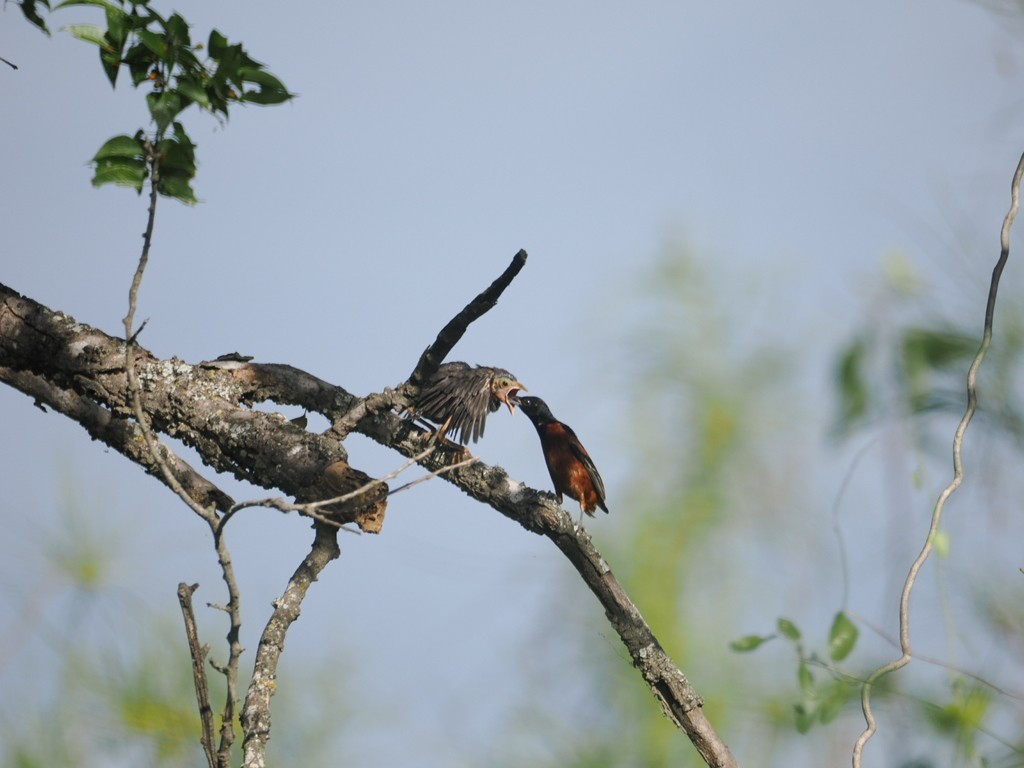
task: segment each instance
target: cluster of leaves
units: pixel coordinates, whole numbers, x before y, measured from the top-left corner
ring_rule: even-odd
[[[980,342],[977,338],[958,330],[909,327],[901,330],[900,335],[890,353],[895,355],[895,366],[900,375],[899,387],[902,404],[907,413],[916,414],[937,410],[963,410],[962,376],[974,355]],[[843,433],[849,432],[871,420],[872,416],[880,416],[885,399],[881,392],[873,392],[870,383],[879,379],[869,369],[869,361],[878,351],[879,340],[872,336],[863,335],[853,340],[841,353],[836,366],[836,379],[840,396],[839,430]]]
[[[197,202],[191,183],[196,173],[195,147],[178,117],[193,104],[219,118],[227,120],[231,103],[270,105],[282,103],[294,97],[278,78],[249,56],[241,44],[232,44],[217,29],[210,32],[206,44],[192,42],[188,23],[178,12],[165,17],[151,8],[148,0],[66,0],[55,7],[92,6],[103,9],[106,25],[74,24],[66,28],[74,37],[98,46],[102,68],[113,87],[123,67],[127,69],[134,87],[145,85],[151,89],[145,97],[154,128],[151,135],[140,129],[133,135],[119,135],[106,142],[92,160],[96,170],[92,183],[96,186],[112,183],[135,188],[140,194],[147,178],[151,178],[159,194],[191,204]],[[39,6],[50,7],[47,0],[22,0],[20,7],[28,20],[44,31],[48,31],[39,13]]]
[[[793,644],[797,657],[797,675],[802,697],[794,706],[794,724],[799,733],[806,733],[816,722],[824,725],[830,723],[842,710],[857,689],[857,680],[831,672],[829,678],[820,682],[816,679],[812,666],[830,670],[833,664],[843,661],[852,651],[857,641],[859,633],[856,626],[844,612],[840,611],[835,615],[829,632],[828,645],[828,657],[831,663],[824,662],[813,652],[808,654],[803,645],[802,633],[792,621],[781,617],[777,622],[777,632],[769,635],[747,635],[731,643],[730,647],[737,652],[751,652],[769,640],[781,636]]]

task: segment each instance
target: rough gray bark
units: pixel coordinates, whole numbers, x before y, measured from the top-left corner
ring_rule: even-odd
[[[234,360],[193,365],[177,359],[161,360],[139,347],[134,360],[144,406],[154,432],[171,435],[197,450],[209,466],[266,488],[276,488],[301,501],[315,501],[363,488],[354,498],[326,509],[336,523],[354,522],[367,530],[380,530],[386,503],[386,486],[351,466],[340,438],[351,428],[409,457],[422,455],[431,436],[390,410],[397,397],[379,395],[372,408],[347,391],[290,366],[261,364]],[[162,479],[139,450],[137,426],[131,416],[126,387],[124,341],[55,312],[0,284],[0,380],[82,424],[91,433]],[[443,479],[522,525],[527,531],[547,537],[563,552],[604,607],[609,620],[668,717],[687,734],[708,765],[725,767],[737,764],[702,712],[701,699],[665,651],[584,530],[577,530],[571,517],[552,497],[513,480],[502,468],[477,462],[445,473]],[[336,531],[319,526],[313,548],[293,577],[264,633],[266,662],[276,661],[274,632],[283,632],[298,615],[299,604],[288,597],[300,594],[337,553],[330,545]],[[252,745],[256,766],[269,731],[269,687],[253,686],[242,713],[247,755]],[[300,406],[344,427],[320,435],[308,432],[278,415],[252,410],[252,405],[266,401]],[[178,480],[219,511],[226,512],[234,502],[168,450]],[[440,450],[419,459],[423,466],[435,472],[461,457]]]

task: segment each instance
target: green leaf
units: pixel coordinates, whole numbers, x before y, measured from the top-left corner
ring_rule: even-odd
[[[253,83],[259,86],[258,90],[244,90],[241,100],[247,102],[266,105],[279,104],[294,98],[294,95],[287,91],[284,85],[277,77],[262,69],[243,68],[238,71],[244,82]]]
[[[859,634],[857,627],[847,616],[844,612],[840,611],[835,616],[829,635],[829,654],[831,659],[838,662],[844,660],[854,648]]]
[[[801,638],[801,633],[794,623],[787,619],[783,618],[779,618],[777,622],[777,626],[780,633],[784,636],[793,641],[799,641]]]
[[[944,559],[949,557],[951,545],[949,531],[941,530],[937,530],[933,538],[933,545],[938,556]]]
[[[903,365],[906,382],[908,404],[912,412],[917,413],[933,410],[941,404],[942,398],[936,394],[936,386],[933,382],[934,375],[956,369],[960,372],[965,372],[978,347],[978,340],[958,332],[946,330],[937,331],[923,328],[910,328],[904,334],[902,340]]]
[[[208,40],[207,48],[211,57],[218,61],[221,56],[223,51],[228,45],[227,37],[214,28],[210,33]]]
[[[20,6],[25,19],[49,36],[50,31],[40,15],[36,6],[41,5],[50,10],[49,0],[21,0]]]
[[[189,48],[192,46],[189,31],[189,25],[181,15],[177,13],[173,13],[167,20],[164,25],[168,42],[173,48],[182,49]]]
[[[904,333],[903,343],[906,357],[934,369],[956,366],[963,362],[972,359],[980,343],[978,339],[959,332],[948,330],[937,331],[925,328],[911,328]]]
[[[150,79],[150,74],[160,61],[147,46],[140,42],[133,45],[123,56],[123,62],[128,66],[133,84],[137,86],[142,82]]]
[[[135,158],[144,159],[146,151],[144,143],[139,135],[133,137],[125,135],[119,135],[108,140],[100,149],[92,159],[92,163],[115,158]]]
[[[107,35],[108,40],[117,46],[118,50],[123,50],[130,29],[129,16],[120,7],[107,7],[106,11]]]
[[[159,165],[161,177],[168,176],[177,176],[191,179],[195,176],[196,168],[193,145],[165,138],[160,144],[159,153]]]
[[[148,174],[144,160],[128,158],[114,158],[97,162],[95,172],[92,181],[93,186],[98,187],[111,183],[122,186],[129,186],[141,193],[144,182]]]
[[[128,17],[120,8],[110,8],[106,9],[107,30],[104,36],[106,43],[101,49],[101,63],[111,85],[115,87],[122,60],[123,53],[128,39],[129,26]]]
[[[730,643],[730,649],[736,652],[749,652],[754,650],[764,643],[771,639],[774,636],[763,636],[751,634],[742,637],[735,640]]]
[[[976,752],[979,732],[984,733],[987,718],[991,715],[991,707],[993,700],[993,693],[982,685],[970,683],[963,679],[958,679],[953,682],[952,698],[944,706],[938,703],[926,702],[922,706],[923,713],[933,728],[940,734],[955,740],[962,752],[969,757]],[[986,764],[968,760],[963,764]]]
[[[158,150],[158,168],[159,174],[157,188],[158,194],[177,199],[186,204],[193,205],[199,202],[190,184],[196,175],[195,147],[181,123],[176,122],[173,126],[173,136],[162,138]]]
[[[105,9],[116,9],[117,5],[109,0],[65,0],[55,6],[53,10],[58,10],[66,7],[77,6],[86,6],[101,7]]]
[[[211,99],[206,89],[200,80],[191,78],[183,75],[177,79],[175,89],[184,96],[198,104],[202,109],[211,110]]]
[[[62,30],[67,32],[77,39],[94,44],[102,48],[107,46],[107,42],[105,30],[100,26],[93,24],[74,24],[63,27]]]
[[[141,29],[136,32],[136,34],[143,45],[157,58],[169,64],[173,57],[169,56],[170,46],[165,36],[151,31],[147,29]]]
[[[857,339],[841,357],[836,367],[836,376],[840,397],[840,428],[844,430],[849,428],[864,417],[867,412],[869,403],[869,394],[864,375],[864,367],[868,344],[862,339]]]
[[[798,682],[803,693],[808,697],[812,698],[816,695],[815,686],[815,682],[813,674],[808,664],[802,661],[798,668]]]
[[[190,183],[190,179],[175,177],[161,177],[157,185],[158,194],[175,199],[189,205],[194,205],[199,202]]]
[[[157,127],[158,132],[162,133],[191,102],[181,94],[173,90],[160,93],[149,93],[146,98],[150,113]]]
[[[812,702],[805,702],[794,706],[794,723],[796,728],[799,733],[804,734],[808,732],[814,723],[817,713],[817,706]]]
[[[825,696],[819,699],[818,719],[823,725],[827,725],[839,715],[847,703],[854,688],[850,685],[841,681],[835,681],[829,687]]]

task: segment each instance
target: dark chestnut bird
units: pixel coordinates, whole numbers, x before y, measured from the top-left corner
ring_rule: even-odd
[[[555,489],[558,502],[562,504],[563,494],[579,502],[581,511],[592,517],[598,507],[607,513],[604,484],[590,456],[572,429],[567,425],[555,419],[546,403],[538,397],[525,396],[515,398],[522,411],[536,427],[551,479]]]
[[[527,388],[505,369],[483,366],[471,366],[463,361],[444,363],[423,386],[410,412],[437,425],[446,434],[451,434],[454,440],[464,445],[470,441],[476,442],[483,436],[486,418],[503,404],[514,414],[516,393]]]

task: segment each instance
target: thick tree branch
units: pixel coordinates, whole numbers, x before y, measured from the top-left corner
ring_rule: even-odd
[[[288,367],[269,368],[267,386],[252,378],[258,371],[248,366],[241,370],[204,365],[195,367],[177,359],[160,360],[138,347],[134,366],[139,382],[143,408],[154,431],[172,436],[197,450],[209,466],[266,488],[278,488],[301,501],[316,501],[362,487],[373,479],[348,464],[346,448],[337,440],[304,431],[279,415],[250,409],[261,391],[281,391],[280,384],[297,378],[291,375],[275,381],[278,371]],[[9,369],[6,380],[36,398],[43,387],[24,373],[45,381],[54,392],[64,390],[108,411],[114,419],[132,420],[133,414],[124,366],[125,342],[52,311],[0,284],[0,367]],[[340,522],[358,522],[362,516],[383,514],[387,489],[382,482],[364,494],[329,511]],[[321,392],[350,407],[355,398],[342,390],[331,390],[325,384]],[[110,445],[134,460],[139,456],[124,439]],[[312,393],[302,391],[282,397],[282,403],[305,398]],[[217,507],[221,510],[225,499],[219,497]]]
[[[243,748],[245,768],[263,768],[266,763],[266,746],[270,737],[271,719],[270,701],[276,689],[277,667],[288,629],[300,615],[302,602],[309,588],[328,563],[340,555],[336,528],[315,523],[314,542],[309,553],[293,574],[283,594],[274,604],[274,611],[264,630],[257,649],[253,675],[241,716],[244,735]]]

